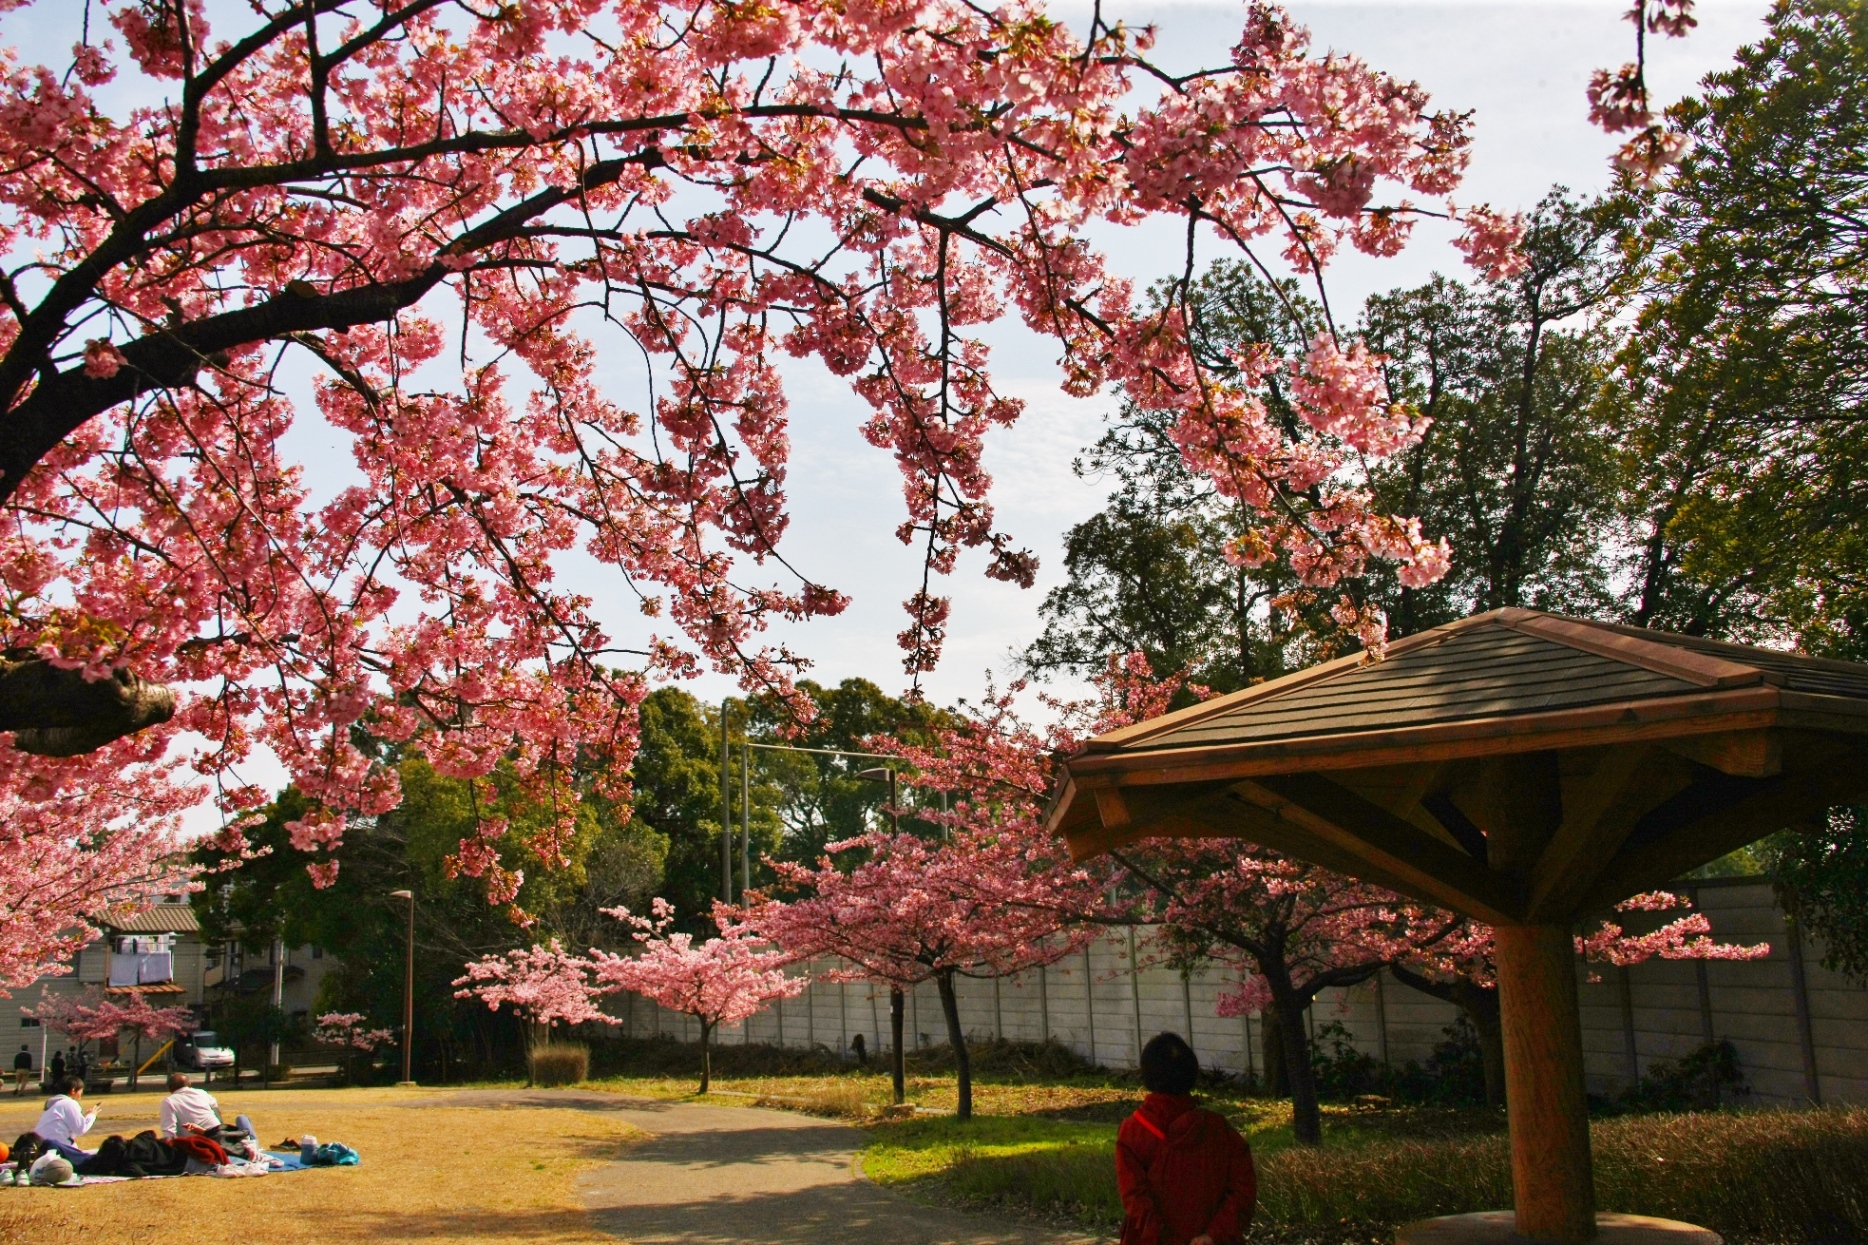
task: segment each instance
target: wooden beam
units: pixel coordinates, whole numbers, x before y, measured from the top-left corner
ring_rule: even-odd
[[[1102,827],[1108,830],[1120,831],[1132,824],[1133,818],[1120,788],[1097,788],[1093,793],[1099,820]]]
[[[1764,780],[1744,796],[1686,824],[1673,828],[1653,841],[1624,847],[1590,888],[1577,909],[1585,911],[1607,908],[1631,895],[1650,890],[1727,853],[1824,810],[1868,795],[1868,756],[1853,750],[1818,771]]]
[[[1312,841],[1324,843],[1389,876],[1406,882],[1408,891],[1493,924],[1520,921],[1523,904],[1517,887],[1485,866],[1393,814],[1320,775],[1299,774],[1238,783],[1231,790],[1289,822]]]
[[[1217,783],[1170,788],[1095,788],[1091,793],[1077,792],[1078,799],[1092,794],[1095,819],[1072,817],[1062,830],[1074,861],[1087,860],[1122,845],[1147,837],[1199,837],[1208,832],[1185,821],[1186,811],[1224,788]]]
[[[1591,883],[1620,848],[1645,808],[1634,797],[1634,789],[1650,777],[1644,772],[1652,749],[1641,745],[1605,749],[1588,780],[1565,801],[1561,823],[1531,872],[1526,918],[1533,923],[1561,920],[1571,914]]]
[[[1469,780],[1453,792],[1456,803],[1484,833],[1486,848],[1484,862],[1495,873],[1522,878],[1527,877],[1560,824],[1562,809],[1558,756],[1555,752],[1542,751],[1484,758],[1473,770]]]
[[[1664,745],[1668,750],[1729,775],[1748,777],[1770,777],[1783,771],[1781,732],[1770,730],[1751,730],[1712,735],[1686,737],[1669,741]]]
[[[1232,791],[1210,799],[1188,809],[1187,820],[1204,828],[1203,837],[1217,836],[1240,839],[1273,851],[1385,887],[1424,903],[1443,905],[1445,900],[1412,884],[1408,879],[1387,873],[1358,856],[1321,841],[1291,821],[1283,819]]]

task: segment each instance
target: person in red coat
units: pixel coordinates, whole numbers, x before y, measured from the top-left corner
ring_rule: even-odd
[[[1148,1092],[1142,1104],[1119,1128],[1116,1155],[1118,1186],[1125,1213],[1120,1245],[1239,1245],[1256,1205],[1256,1176],[1248,1144],[1223,1116],[1196,1105],[1191,1095],[1200,1071],[1195,1053],[1178,1034],[1161,1033],[1147,1043],[1141,1055],[1141,1077]]]

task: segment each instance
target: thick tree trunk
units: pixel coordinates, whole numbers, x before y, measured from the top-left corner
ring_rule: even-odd
[[[0,658],[0,730],[15,731],[15,746],[25,752],[50,756],[72,756],[91,752],[117,739],[171,719],[176,708],[175,695],[168,687],[146,682],[125,670],[103,679],[87,680],[80,671],[60,669],[34,656],[13,651]]]
[[[1507,1098],[1503,1033],[1502,1023],[1497,1003],[1496,991],[1484,991],[1492,1003],[1489,1009],[1470,1010],[1466,1013],[1478,1035],[1483,1067],[1487,1106],[1505,1107]]]
[[[898,987],[890,987],[891,1057],[891,1073],[894,1105],[899,1106],[905,1104],[905,1053],[904,1049],[905,1005],[904,992]]]
[[[1282,1033],[1276,1005],[1272,1003],[1263,1010],[1260,1023],[1261,1051],[1265,1092],[1274,1097],[1289,1097],[1291,1092],[1289,1078],[1286,1071]]]
[[[1303,1002],[1292,992],[1288,997],[1279,1000],[1277,1009],[1283,1047],[1283,1064],[1289,1080],[1293,1114],[1293,1134],[1299,1145],[1321,1145],[1320,1110],[1309,1039],[1306,1029]]]
[[[709,1092],[711,1077],[711,1039],[714,1028],[714,1023],[703,1018],[701,1022],[701,1049],[702,1065],[699,1092],[703,1094]]]
[[[956,1118],[962,1121],[970,1120],[972,1112],[972,1093],[970,1057],[960,1019],[954,982],[954,970],[948,969],[938,974],[936,978],[951,1047],[955,1058],[958,1093]]]
[[[1480,1046],[1487,1106],[1500,1107],[1506,1105],[1506,1085],[1502,1023],[1497,987],[1486,987],[1463,978],[1452,981],[1440,981],[1420,975],[1400,966],[1391,966],[1391,973],[1398,982],[1427,995],[1457,1005],[1476,1032]]]

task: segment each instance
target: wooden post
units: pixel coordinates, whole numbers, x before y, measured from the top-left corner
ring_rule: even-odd
[[[1568,925],[1496,926],[1495,953],[1501,1005],[1517,1233],[1529,1240],[1572,1243],[1589,1241],[1595,1234],[1595,1208],[1573,940]]]

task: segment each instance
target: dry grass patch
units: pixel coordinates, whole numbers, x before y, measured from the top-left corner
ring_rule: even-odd
[[[306,1133],[351,1145],[362,1154],[362,1165],[242,1180],[187,1178],[60,1189],[8,1190],[0,1200],[0,1240],[82,1239],[94,1245],[138,1245],[179,1234],[280,1245],[331,1242],[474,1242],[486,1245],[595,1245],[612,1240],[592,1227],[575,1191],[575,1178],[582,1169],[617,1156],[626,1145],[648,1134],[602,1112],[532,1106],[450,1106],[447,1090],[347,1089],[220,1093],[223,1114],[249,1113],[267,1145]],[[105,1096],[95,1138],[154,1127],[157,1095]],[[0,1101],[0,1135],[10,1139],[31,1126],[38,1111]]]

